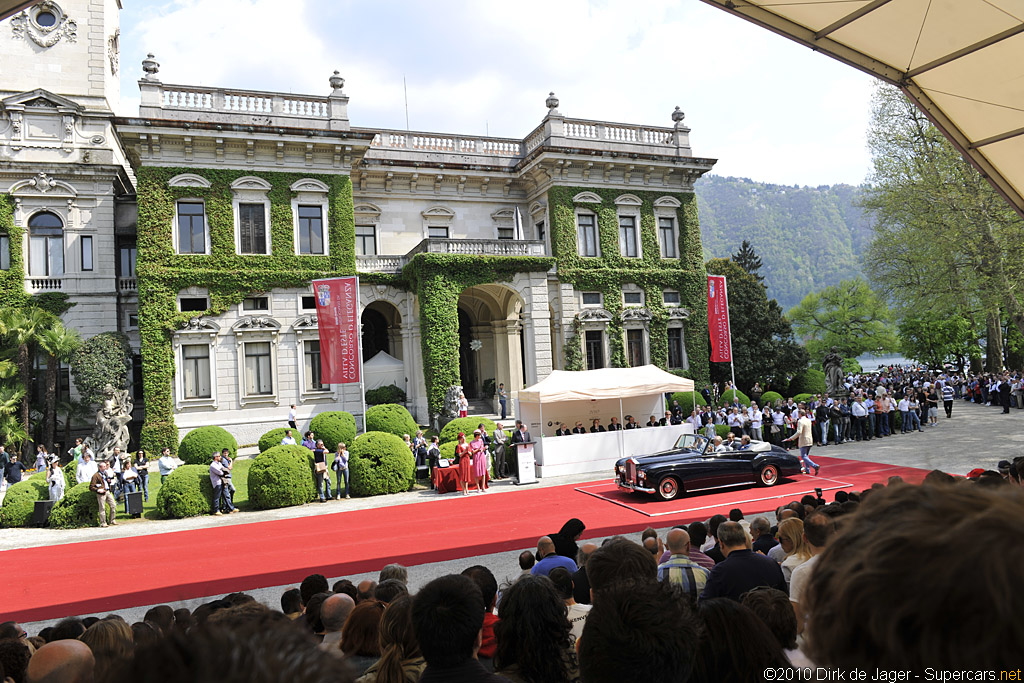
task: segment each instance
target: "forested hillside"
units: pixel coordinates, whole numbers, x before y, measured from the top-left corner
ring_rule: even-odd
[[[704,250],[708,257],[728,257],[736,252],[744,239],[748,239],[765,264],[760,272],[768,287],[768,295],[777,299],[785,311],[795,305],[808,293],[861,275],[859,256],[867,247],[871,237],[869,218],[855,205],[860,189],[849,185],[798,187],[766,184],[733,177],[705,176],[696,185]]]

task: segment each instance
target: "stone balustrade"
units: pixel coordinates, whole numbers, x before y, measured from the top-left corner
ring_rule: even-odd
[[[397,255],[373,255],[369,256],[357,255],[356,260],[357,271],[364,272],[396,273],[401,271],[408,261],[405,256]]]
[[[517,158],[522,156],[522,142],[517,139],[470,137],[455,135],[442,135],[431,133],[391,131],[381,131],[374,136],[370,148],[418,151],[419,152],[491,156]]]
[[[448,239],[428,238],[423,240],[412,250],[408,253],[407,258],[411,259],[417,253],[439,253],[469,255],[504,256],[545,256],[545,245],[544,241],[528,240],[471,239]]]
[[[124,292],[135,292],[137,289],[137,280],[133,277],[123,277],[118,280],[119,291]]]
[[[60,291],[63,289],[63,282],[61,278],[30,278],[27,282],[28,285],[27,290],[31,293],[37,292]]]

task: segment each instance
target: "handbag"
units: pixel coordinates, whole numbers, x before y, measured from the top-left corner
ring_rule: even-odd
[[[321,473],[326,472],[327,468],[326,462],[315,462],[316,472]]]

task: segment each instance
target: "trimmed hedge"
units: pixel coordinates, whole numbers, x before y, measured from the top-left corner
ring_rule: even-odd
[[[48,488],[45,477],[38,477],[34,476],[9,486],[0,509],[0,526],[7,528],[27,526],[31,519],[35,502],[48,499]]]
[[[203,426],[188,432],[179,445],[177,456],[187,464],[208,465],[212,462],[212,453],[227,448],[232,459],[236,456],[238,446],[234,437],[224,429],[218,426]]]
[[[323,440],[326,449],[333,452],[339,442],[349,445],[353,443],[356,437],[356,425],[354,417],[351,413],[344,411],[330,411],[317,414],[310,423],[310,430],[315,433],[315,438]]]
[[[438,458],[447,459],[451,462],[454,460],[455,453],[455,449],[457,445],[457,441],[446,442],[439,445],[440,454]]]
[[[465,433],[467,442],[471,441],[473,432],[479,424],[483,423],[488,434],[492,434],[496,428],[496,424],[489,419],[477,417],[466,417],[464,418],[456,418],[446,424],[442,429],[439,435],[439,440],[441,444],[457,441],[459,431]]]
[[[70,491],[74,486],[78,484],[77,479],[77,470],[78,462],[73,458],[69,463],[65,464],[62,468],[65,478],[65,491]]]
[[[730,389],[730,390],[725,391],[719,399],[720,405],[724,403],[730,405],[732,404],[734,396],[738,399],[741,405],[750,405],[750,399],[746,394],[740,391]]]
[[[405,403],[407,399],[406,392],[397,386],[392,384],[365,391],[365,399],[367,404],[372,405],[390,404]]]
[[[209,467],[205,465],[187,464],[178,467],[169,475],[160,488],[156,500],[156,511],[165,518],[183,518],[209,514],[212,509],[213,488],[209,476]]]
[[[762,408],[764,404],[770,404],[774,405],[775,401],[782,400],[785,398],[779,393],[774,391],[768,391],[763,393],[761,397]]]
[[[279,446],[286,433],[290,428],[275,428],[262,435],[258,442],[258,446],[260,454],[274,447]],[[297,430],[291,430],[293,438],[299,443],[302,439],[301,433]]]
[[[89,490],[89,482],[83,482],[66,491],[64,498],[52,507],[49,523],[49,527],[64,529],[91,526],[98,526],[98,511],[96,494]]]
[[[788,390],[789,395],[794,396],[805,393],[812,394],[823,393],[826,389],[825,376],[822,371],[811,368],[807,368],[796,373],[791,379]]]
[[[414,436],[419,426],[405,407],[394,404],[385,404],[369,407],[366,412],[366,432],[384,432],[392,434],[401,438],[405,433]]]
[[[730,426],[726,424],[719,424],[715,425],[715,429],[716,435],[721,437],[724,439],[731,430]]]
[[[360,496],[368,496],[401,492],[409,490],[414,482],[415,459],[413,455],[401,437],[388,433],[371,431],[359,436],[352,445],[350,452],[351,485],[354,493]]]
[[[674,392],[669,401],[668,410],[672,409],[674,401],[678,401],[679,405],[682,409],[684,417],[688,417],[694,409],[693,404],[694,392]],[[707,406],[707,401],[700,393],[696,393],[696,403],[700,406]],[[642,421],[639,416],[634,416],[639,424],[646,424],[646,421]],[[660,419],[661,415],[655,416]]]
[[[800,393],[793,396],[793,400],[797,403],[806,402],[811,400],[814,395],[810,393]]]
[[[278,445],[257,456],[253,461],[248,474],[248,496],[254,507],[258,509],[269,509],[300,505],[310,502],[315,496],[313,457],[311,451],[299,445]]]

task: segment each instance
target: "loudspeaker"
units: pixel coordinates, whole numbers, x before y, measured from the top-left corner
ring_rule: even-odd
[[[55,501],[49,500],[43,501],[35,501],[31,523],[33,526],[42,527],[46,525]]]
[[[426,465],[416,466],[416,477],[418,480],[427,479],[429,476],[430,467]]]
[[[125,494],[126,515],[141,515],[143,512],[143,496],[142,492],[134,492]]]

